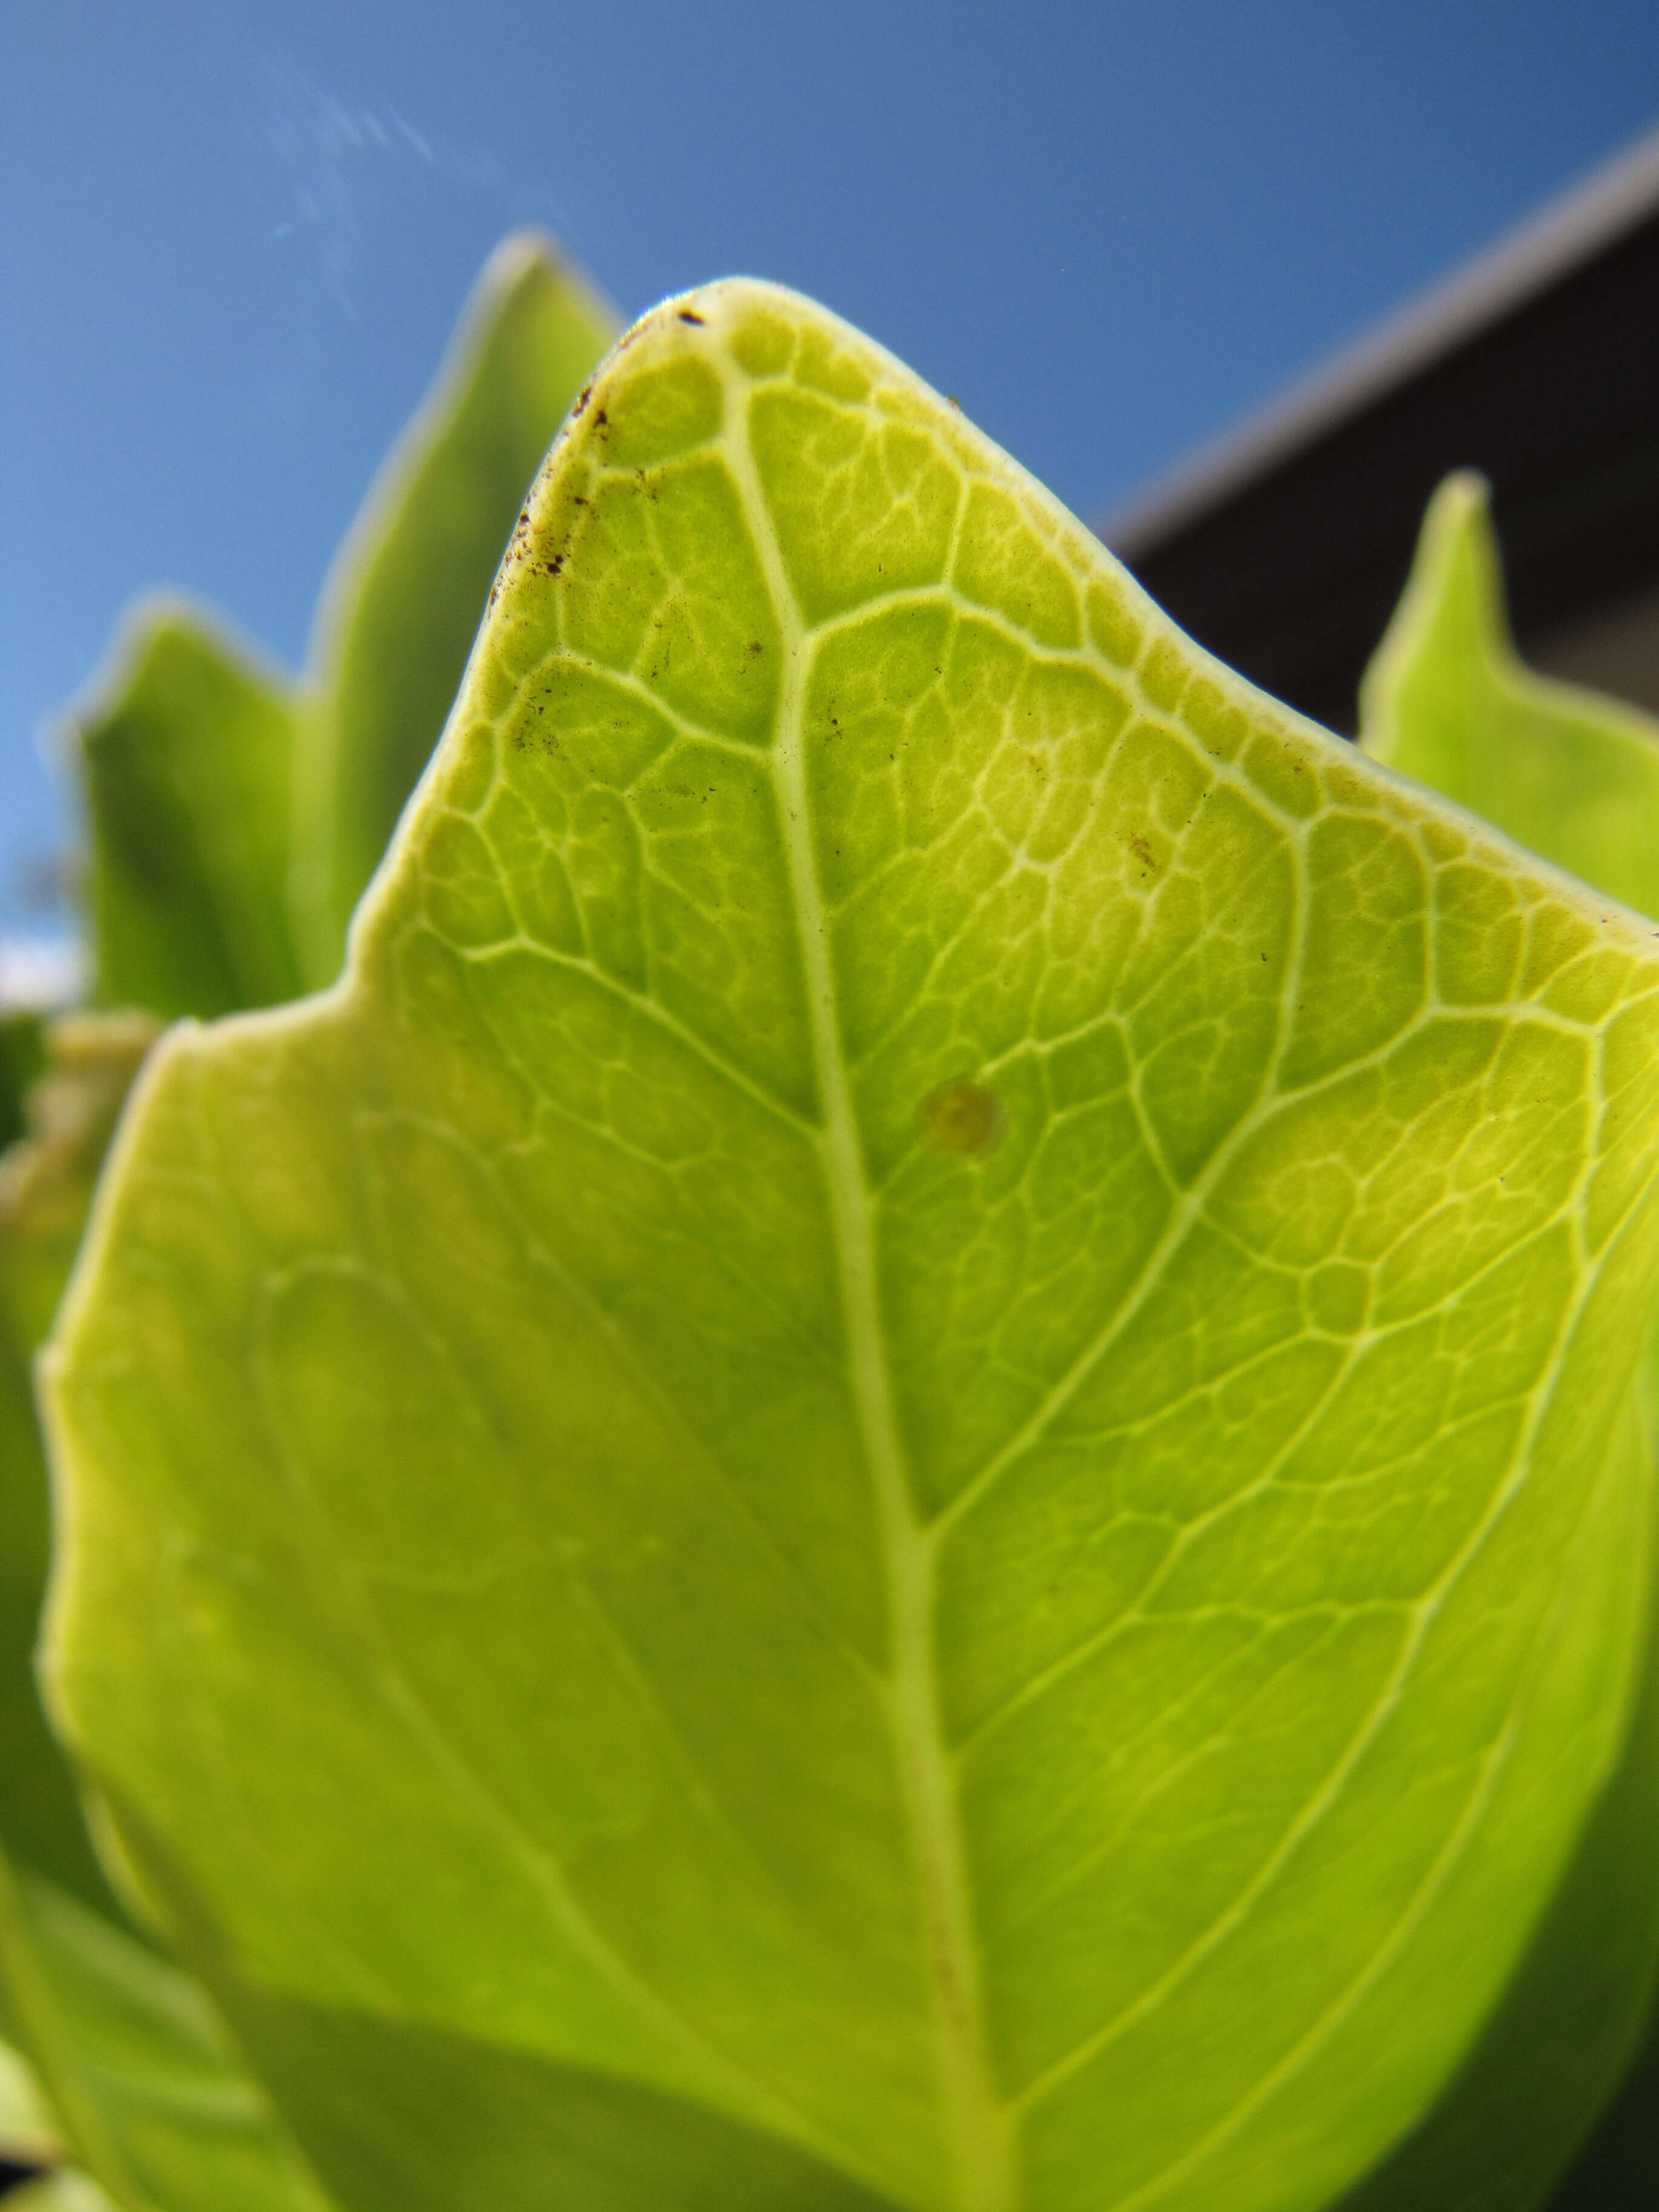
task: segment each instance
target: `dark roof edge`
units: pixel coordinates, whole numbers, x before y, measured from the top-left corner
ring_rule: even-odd
[[[1396,386],[1627,232],[1659,206],[1659,128],[1655,129],[1547,204],[1542,212],[1483,251],[1392,317],[1203,447],[1097,525],[1098,536],[1129,562],[1200,514],[1215,507],[1378,396]]]

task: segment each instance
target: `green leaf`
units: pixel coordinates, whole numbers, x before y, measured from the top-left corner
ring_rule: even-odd
[[[30,2052],[76,2157],[124,2212],[326,2212],[325,2202],[288,2144],[266,2104],[234,2059],[201,1992],[178,1970],[46,1881],[15,1876],[0,1863],[0,1977],[9,2029]]]
[[[62,1016],[45,1032],[46,1071],[27,1096],[27,1134],[0,1156],[0,1840],[89,1901],[108,1906],[110,1895],[88,1842],[77,1791],[41,1711],[33,1662],[51,1540],[46,1477],[29,1374],[33,1352],[49,1328],[84,1227],[94,1185],[127,1089],[157,1030],[147,1017],[119,1014]]]
[[[323,2176],[343,2204],[369,2212],[394,2202],[402,2212],[498,2212],[502,2205],[568,2205],[583,2212],[660,2212],[664,2205],[754,2203],[769,2212],[882,2212],[883,2202],[775,2138],[740,2127],[700,2106],[599,2075],[411,2025],[254,1996],[244,1990],[234,2010],[239,2031],[263,2078],[283,2102]]]
[[[526,233],[498,247],[480,279],[435,386],[386,462],[335,564],[324,599],[312,659],[315,697],[304,729],[295,890],[296,918],[310,981],[326,984],[337,973],[348,921],[439,735],[454,697],[495,570],[533,474],[576,392],[615,334],[615,317],[542,237]]]
[[[161,601],[136,610],[115,652],[113,672],[90,702],[73,710],[67,736],[83,793],[89,835],[86,893],[92,928],[94,997],[106,1006],[139,1006],[162,1018],[212,1015],[290,999],[301,988],[287,911],[295,711],[289,688],[191,607]]]
[[[70,1016],[49,1027],[38,1018],[9,1018],[2,1028],[10,1140],[0,1157],[0,1847],[20,1848],[92,1900],[112,1902],[88,1842],[77,1790],[41,1709],[33,1663],[50,1544],[47,1482],[30,1380],[33,1354],[50,1323],[85,1221],[91,1186],[116,1110],[154,1026],[126,1017]],[[33,2157],[56,2148],[58,2130],[21,2053],[0,2044],[0,2147]],[[0,2027],[7,2025],[10,1976],[0,1954]]]
[[[1619,702],[1538,678],[1516,659],[1504,622],[1499,563],[1482,481],[1461,474],[1446,481],[1430,506],[1407,593],[1362,689],[1363,741],[1367,750],[1486,815],[1520,842],[1606,893],[1659,915],[1659,725]],[[1583,1839],[1573,1868],[1494,2020],[1441,2105],[1355,2197],[1350,2211],[1527,2212],[1541,2204],[1627,2070],[1653,2004],[1659,1966],[1659,1875],[1651,1839],[1659,1828],[1659,1645],[1653,1649],[1631,1741]]]
[[[1533,2212],[1550,2203],[1556,2185],[1626,2073],[1651,2016],[1659,1957],[1659,1872],[1655,1869],[1655,1838],[1659,1835],[1659,1638],[1651,1632],[1640,1700],[1621,1764],[1601,1796],[1564,1883],[1492,2021],[1452,2086],[1426,2121],[1345,2203],[1344,2212]]]
[[[1659,722],[1620,702],[1537,676],[1515,657],[1504,617],[1500,571],[1483,480],[1465,472],[1446,479],[1431,504],[1404,598],[1361,689],[1362,744],[1370,755],[1432,787],[1604,893],[1647,915],[1659,916]]]
[[[48,1327],[86,1222],[92,1191],[127,1090],[157,1030],[148,1016],[118,1013],[62,1016],[45,1031],[46,1071],[27,1095],[25,1135],[0,1158],[0,2028],[15,2047],[0,2054],[14,2075],[27,2055],[24,2087],[44,2087],[46,2106],[33,2117],[99,2177],[125,2212],[324,2212],[324,2205],[252,2084],[235,2069],[199,1990],[115,1924],[116,1905],[89,1844],[77,1790],[40,1709],[33,1663],[49,1541],[46,1480],[29,1384],[29,1357]],[[27,2102],[0,2124],[9,2143],[29,2117]],[[64,2178],[55,2203],[70,2203],[71,2180]]]
[[[33,1010],[0,1006],[0,1151],[9,1145],[25,1130],[25,1097],[44,1067],[43,1018]]]
[[[756,2141],[714,2177],[663,2175],[660,2208],[763,2206],[763,2152],[816,2163],[817,2197],[978,2212],[1297,2212],[1330,2201],[1428,2106],[1492,2010],[1616,1761],[1650,1594],[1649,1464],[1630,1400],[1659,1268],[1659,948],[1645,931],[1220,671],[1024,473],[890,358],[804,301],[740,283],[670,301],[629,334],[559,439],[512,544],[441,750],[357,922],[341,988],[284,1012],[171,1033],[149,1063],[46,1370],[66,1537],[50,1635],[55,1705],[135,1856],[167,1859],[175,1928],[206,1926],[229,1972],[289,2012],[283,2107],[309,2143],[346,2062],[304,2009],[355,2023],[360,2203],[430,2068],[385,2055],[404,2031],[461,2042],[480,2108],[526,2065],[594,2083],[604,2142],[716,2123]]]

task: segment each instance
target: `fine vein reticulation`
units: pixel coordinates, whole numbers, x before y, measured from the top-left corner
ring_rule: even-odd
[[[356,922],[342,985],[295,1010],[176,1034],[153,1063],[60,1330],[51,1386],[70,1536],[53,1609],[56,1698],[86,1758],[166,1848],[240,1974],[338,2014],[415,2022],[540,2061],[589,2100],[649,2092],[665,2130],[718,2112],[735,2147],[685,2205],[784,2202],[742,2144],[793,2145],[793,2203],[992,2212],[1273,2212],[1330,2201],[1434,2095],[1500,1989],[1617,1746],[1623,1684],[1643,1618],[1647,1472],[1627,1407],[1656,1273],[1659,959],[1645,927],[1249,690],[1184,641],[1073,521],[933,393],[823,311],[763,285],[722,284],[667,304],[630,332],[577,404],[521,516],[444,743]]]

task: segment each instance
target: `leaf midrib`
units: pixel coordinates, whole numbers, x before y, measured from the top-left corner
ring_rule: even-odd
[[[821,1152],[857,1421],[872,1484],[890,1611],[890,1712],[899,1785],[920,1887],[919,1914],[933,2008],[939,2082],[955,2170],[953,2197],[961,2212],[1012,2212],[1020,2201],[1012,2123],[995,2086],[964,1842],[944,1733],[934,1647],[933,1544],[915,1510],[888,1370],[870,1192],[845,1055],[826,908],[816,862],[804,742],[804,699],[811,662],[811,636],[802,616],[748,440],[746,381],[722,354],[720,364],[725,404],[724,450],[781,631],[781,688],[769,763],[776,787],[790,904],[802,963],[811,1053],[822,1122]]]

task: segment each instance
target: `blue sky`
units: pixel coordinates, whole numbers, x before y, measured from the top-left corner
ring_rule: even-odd
[[[832,6],[536,0],[184,0],[115,8],[90,0],[0,0],[0,917],[28,923],[28,881],[70,832],[39,733],[92,670],[127,599],[160,583],[208,597],[278,659],[297,664],[325,562],[386,445],[427,383],[473,273],[501,233],[528,221],[555,230],[624,312],[695,281],[743,270],[811,291],[906,357],[1084,514],[1094,517],[1659,120],[1659,12],[1651,1],[1164,0],[1158,4],[836,0]]]

